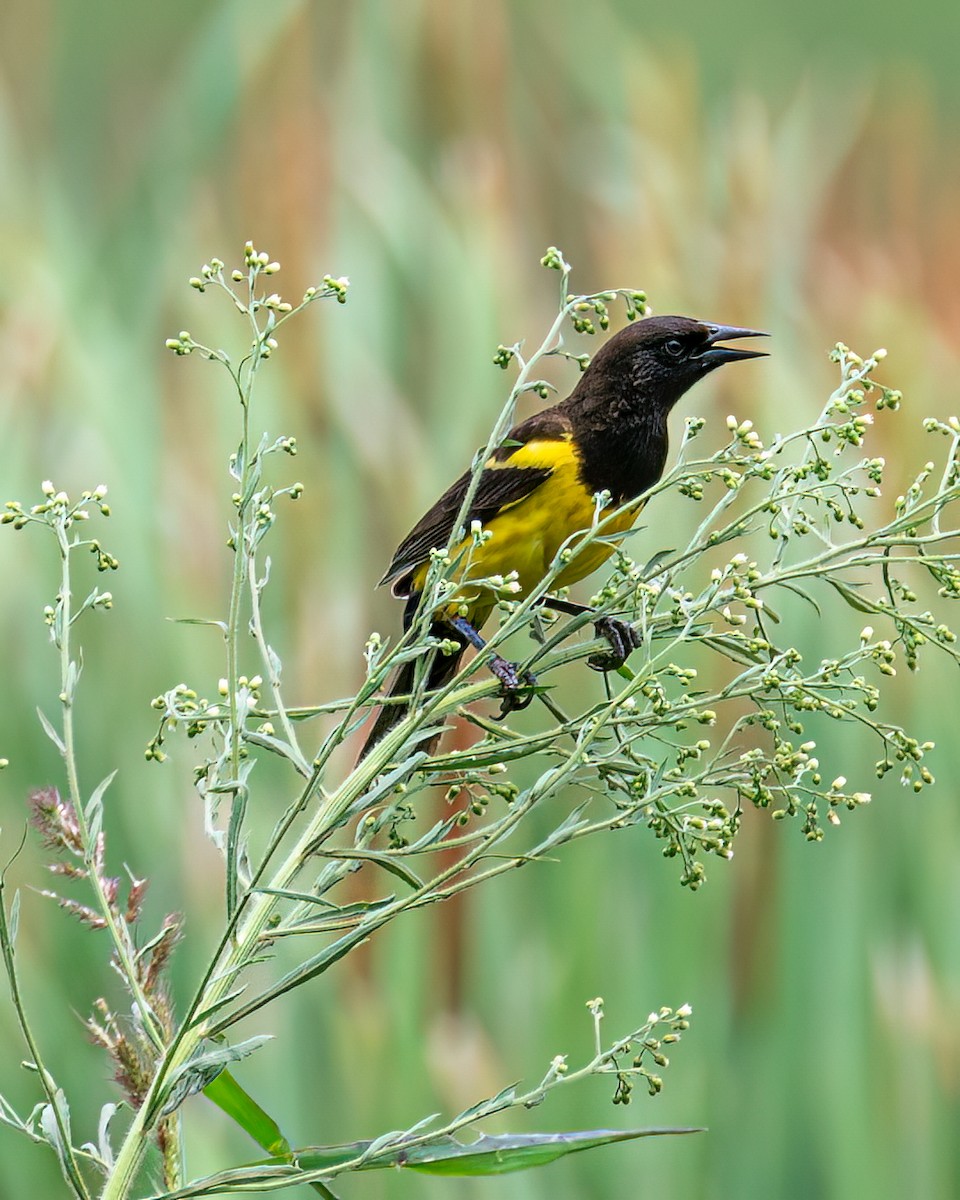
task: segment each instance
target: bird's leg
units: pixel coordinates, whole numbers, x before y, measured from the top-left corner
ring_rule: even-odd
[[[631,652],[641,645],[642,639],[638,630],[630,623],[608,615],[603,615],[594,621],[594,626],[597,636],[605,638],[610,646],[610,652],[591,655],[587,660],[587,665],[595,670],[603,672],[615,670],[624,665]],[[575,616],[595,612],[590,606],[552,596],[545,596],[543,603],[566,614]]]
[[[610,652],[591,655],[587,660],[587,665],[597,671],[605,672],[617,669],[624,665],[630,654],[642,644],[642,636],[633,624],[605,615],[595,621],[594,626],[597,635],[605,638],[610,646]]]
[[[541,603],[546,607],[574,616],[593,612],[593,609],[587,605],[567,599],[549,595],[545,595],[542,599]]]
[[[489,654],[488,667],[501,684],[502,707],[497,717],[502,718],[512,711],[523,709],[531,703],[534,693],[531,691],[524,695],[518,695],[522,688],[533,688],[536,684],[536,678],[529,670],[520,674],[516,665],[491,650]],[[447,617],[447,623],[480,652],[486,649],[486,642],[469,621],[462,617]]]

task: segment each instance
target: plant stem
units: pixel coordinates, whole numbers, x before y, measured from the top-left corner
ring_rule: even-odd
[[[16,968],[13,943],[9,927],[4,896],[5,880],[0,872],[0,946],[17,1020],[39,1077],[41,1086],[53,1115],[60,1141],[60,1149],[58,1155],[64,1175],[74,1194],[82,1200],[90,1200],[90,1195],[79,1169],[70,1138],[70,1133],[63,1118],[56,1087],[43,1064],[38,1045],[32,1032],[21,996]]]
[[[96,861],[97,847],[92,843],[80,786],[75,740],[74,701],[79,672],[71,657],[72,604],[70,559],[73,546],[63,520],[58,520],[55,528],[61,559],[60,607],[58,644],[60,664],[60,694],[62,709],[62,753],[70,802],[74,810],[84,846],[84,860],[90,882],[95,892],[98,911],[103,918],[110,933],[121,974],[138,1010],[145,1033],[158,1051],[164,1047],[163,1034],[152,1008],[141,986],[134,956],[135,951],[125,929],[119,924],[115,908],[104,890],[104,881]]]
[[[226,862],[226,910],[229,917],[236,910],[238,899],[238,877],[242,826],[246,807],[246,786],[241,781],[242,733],[238,699],[239,683],[239,647],[246,560],[247,514],[250,505],[249,404],[249,385],[253,370],[251,365],[246,388],[241,389],[242,433],[237,455],[239,501],[233,541],[234,558],[227,625],[225,633],[227,701],[230,720],[228,734],[228,753],[233,790],[227,835]]]
[[[280,688],[280,679],[264,633],[255,555],[251,550],[247,555],[247,586],[251,607],[251,629],[260,652],[275,710],[290,748],[294,763],[300,773],[306,776],[310,775],[310,768],[300,748],[296,733],[283,700]]]

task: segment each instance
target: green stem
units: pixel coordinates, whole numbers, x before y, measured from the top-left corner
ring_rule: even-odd
[[[235,986],[236,976],[260,950],[260,938],[278,901],[275,895],[251,890],[259,881],[256,875],[229,921],[220,945],[174,1041],[161,1061],[144,1100],[127,1132],[101,1200],[123,1200],[129,1193],[144,1155],[150,1131],[162,1102],[166,1080],[192,1057],[203,1040],[217,1028],[212,1021],[193,1023],[198,1014],[213,1007]],[[382,771],[419,722],[412,716],[391,731],[318,811],[269,882],[269,887],[279,890],[288,888],[309,857],[314,843],[339,823],[341,817]],[[319,782],[313,777],[304,790],[308,796],[314,793]],[[240,924],[240,913],[247,909],[247,915]]]
[[[230,781],[234,788],[228,825],[226,859],[226,909],[229,916],[236,910],[238,893],[238,869],[242,828],[246,805],[245,786],[240,783],[242,741],[241,718],[238,702],[240,629],[245,572],[247,528],[247,513],[250,502],[249,492],[250,473],[249,450],[249,394],[241,397],[242,431],[238,454],[239,480],[239,498],[233,548],[234,558],[227,626],[225,633],[227,698],[229,717],[228,746]]]
[[[135,959],[135,950],[125,930],[120,924],[115,907],[104,890],[104,880],[96,862],[97,846],[92,844],[81,792],[75,742],[74,697],[78,675],[71,657],[72,603],[70,561],[72,546],[64,522],[60,519],[55,527],[61,558],[60,609],[60,627],[57,642],[60,660],[60,694],[62,709],[62,753],[70,802],[75,813],[84,848],[84,860],[90,882],[95,892],[97,907],[107,925],[124,981],[142,1016],[142,1026],[156,1050],[162,1050],[164,1045],[163,1034],[151,1005],[141,986]]]
[[[247,586],[251,607],[251,629],[260,652],[268,684],[276,713],[291,751],[295,766],[302,775],[309,775],[310,769],[300,748],[296,733],[285,706],[280,689],[280,678],[269,649],[263,627],[259,588],[256,573],[256,559],[252,547],[247,555]]]
[[[8,923],[4,896],[5,880],[0,872],[0,944],[14,1008],[21,1031],[40,1079],[41,1086],[53,1115],[60,1141],[59,1159],[66,1179],[76,1196],[83,1200],[89,1200],[90,1195],[80,1171],[62,1114],[53,1082],[43,1063],[38,1046],[27,1018],[19,987],[12,940]]]

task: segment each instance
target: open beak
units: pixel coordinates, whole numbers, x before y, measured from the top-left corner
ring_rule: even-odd
[[[713,366],[717,366],[730,362],[766,356],[768,352],[736,348],[718,344],[725,341],[747,338],[770,336],[766,332],[726,325],[706,324],[709,335],[703,350],[695,354],[696,358]]]

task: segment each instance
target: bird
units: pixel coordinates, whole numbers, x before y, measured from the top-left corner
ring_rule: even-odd
[[[597,493],[603,493],[600,517],[615,513],[604,535],[624,534],[634,525],[646,492],[661,478],[669,455],[668,417],[675,404],[695,383],[726,363],[762,357],[767,352],[724,345],[733,340],[769,336],[762,331],[672,315],[646,317],[620,329],[599,348],[568,397],[515,425],[483,464],[463,526],[468,532],[479,521],[484,536],[478,539],[470,532],[449,551],[456,588],[431,615],[430,634],[456,646],[454,653],[436,653],[428,668],[426,690],[440,688],[455,675],[466,647],[486,648],[480,630],[498,602],[491,586],[471,585],[471,581],[514,575],[513,599],[521,599],[538,587],[561,549],[592,526],[597,516]],[[378,586],[390,584],[394,596],[405,601],[403,628],[408,630],[419,608],[433,550],[447,548],[475,473],[468,469],[439,497],[398,546]],[[591,656],[588,665],[606,672],[623,665],[640,638],[630,623],[602,615],[595,623],[596,633],[607,640],[610,652]],[[618,539],[607,536],[573,554],[552,583],[561,589],[593,573],[614,550]],[[530,703],[533,679],[499,655],[490,653],[488,665],[500,682],[505,711]],[[407,707],[399,703],[382,706],[360,753],[361,760],[406,715]],[[388,688],[388,697],[409,696],[415,683],[416,664],[412,660],[399,666]],[[569,600],[546,595],[543,601],[561,612],[576,614],[593,611]]]

